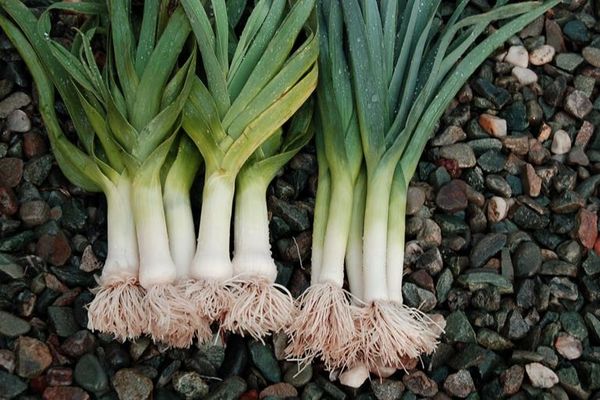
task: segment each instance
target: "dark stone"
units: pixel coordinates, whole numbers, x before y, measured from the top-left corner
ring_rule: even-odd
[[[512,259],[515,270],[515,275],[518,277],[527,277],[532,276],[539,272],[543,260],[539,246],[532,242],[523,242],[518,246],[513,255]]]
[[[71,335],[65,340],[61,346],[61,350],[65,355],[76,358],[80,357],[87,353],[93,352],[96,346],[96,338],[90,331],[86,330],[81,330]]]
[[[505,336],[512,340],[518,340],[524,338],[529,331],[530,327],[524,319],[520,312],[516,310],[511,311],[503,328],[503,332]]]
[[[506,237],[504,234],[489,234],[476,243],[471,252],[470,261],[472,267],[477,268],[483,266],[487,261],[501,250],[506,244]]]
[[[73,334],[79,330],[79,327],[76,322],[74,318],[72,308],[68,307],[59,307],[53,306],[48,308],[48,314],[49,320],[53,327],[56,333],[61,337],[67,337]]]
[[[497,109],[503,108],[510,100],[510,94],[507,90],[494,85],[489,81],[481,78],[477,78],[471,82],[471,86],[478,95],[490,101],[494,104]]]
[[[227,378],[238,375],[241,375],[248,363],[249,359],[248,351],[244,339],[237,335],[233,335],[228,338],[228,340],[223,363],[220,368],[219,375]]]
[[[26,321],[12,314],[5,311],[0,311],[0,335],[14,338],[23,335],[27,333],[31,328],[30,324]]]
[[[449,342],[454,342],[475,343],[476,341],[475,333],[465,313],[461,311],[455,311],[446,317],[446,323],[445,334]]]
[[[78,385],[87,390],[93,392],[102,392],[108,388],[108,378],[97,357],[92,354],[87,354],[80,358],[75,367],[74,372],[74,378]]]
[[[0,392],[2,396],[8,399],[12,399],[17,397],[27,389],[27,384],[20,379],[16,376],[8,373],[0,369]]]
[[[253,341],[248,344],[251,357],[254,364],[268,381],[275,383],[281,381],[281,371],[277,361],[271,349],[266,345],[257,341]]]

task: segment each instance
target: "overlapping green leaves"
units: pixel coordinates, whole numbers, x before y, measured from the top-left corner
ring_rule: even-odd
[[[243,28],[239,40],[230,37],[234,31],[223,26],[230,21],[224,0],[213,0],[205,4],[192,0],[183,0],[182,4],[190,21],[200,52],[203,70],[194,83],[190,98],[185,107],[183,126],[197,146],[205,159],[208,170],[225,170],[235,174],[243,165],[305,102],[316,86],[318,44],[314,28],[307,28],[307,22],[314,8],[315,0],[301,0],[288,7],[285,0],[261,0],[256,3]],[[227,48],[230,42],[238,43],[229,60]],[[299,36],[303,38],[299,45],[295,45]]]

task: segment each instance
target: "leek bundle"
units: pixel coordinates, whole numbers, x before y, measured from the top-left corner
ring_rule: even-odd
[[[313,240],[312,284],[301,300],[299,316],[288,330],[292,340],[288,352],[291,358],[309,360],[320,355],[328,368],[348,370],[340,377],[345,384],[359,386],[368,376],[370,370],[380,374],[402,367],[405,360],[433,352],[442,329],[427,315],[402,303],[402,282],[406,193],[422,152],[438,121],[456,94],[479,65],[506,40],[559,1],[528,2],[505,5],[505,1],[483,14],[463,17],[468,0],[461,0],[446,22],[436,16],[441,1],[409,0],[321,0],[318,5],[320,44],[320,78],[316,96],[318,108],[317,143],[320,178],[317,194]],[[493,21],[512,19],[477,44],[477,39]],[[351,296],[343,293],[344,257]]]
[[[177,8],[169,15],[165,2],[154,0],[146,1],[137,37],[134,33],[130,1],[118,1],[79,3],[55,3],[38,20],[19,0],[3,0],[0,4],[10,18],[0,15],[0,22],[31,70],[40,94],[40,111],[46,124],[55,156],[64,174],[75,184],[89,191],[102,191],[106,195],[108,207],[108,254],[95,298],[89,307],[89,328],[114,334],[119,339],[133,338],[148,331],[157,341],[176,337],[178,341],[191,342],[194,332],[188,330],[183,340],[179,327],[191,325],[187,321],[193,313],[186,302],[174,288],[175,280],[187,273],[175,265],[171,253],[162,192],[161,169],[177,138],[183,107],[190,93],[195,70],[195,50],[190,51],[183,65],[177,64],[191,30],[183,9]],[[90,14],[89,18],[68,49],[50,37],[50,12],[54,8]],[[54,89],[58,92],[73,122],[77,135],[77,143],[71,142],[61,129],[54,111]],[[188,151],[180,152],[166,181],[168,187],[173,187],[170,181],[191,172],[182,170],[180,163],[199,156],[192,147],[193,155]],[[102,32],[108,59],[101,70],[93,54],[91,41]],[[183,165],[192,172],[195,165]],[[189,200],[180,207],[189,207]],[[170,206],[165,212],[173,213]]]
[[[272,331],[281,330],[289,321],[293,308],[292,298],[273,285],[276,272],[268,243],[268,221],[266,211],[266,188],[276,172],[306,141],[310,114],[301,113],[297,120],[283,128],[286,132],[282,143],[282,127],[306,101],[316,86],[317,74],[316,62],[318,50],[317,38],[307,24],[314,7],[314,0],[300,0],[289,5],[285,0],[258,0],[241,30],[239,41],[230,30],[230,13],[224,0],[212,0],[205,5],[198,0],[181,0],[189,20],[201,55],[202,71],[194,79],[189,99],[184,108],[183,127],[202,155],[205,163],[205,173],[200,221],[195,254],[189,268],[190,278],[181,289],[194,306],[200,319],[225,322],[225,327],[242,333],[246,332],[258,338]],[[230,229],[237,183],[234,261],[230,258]]]

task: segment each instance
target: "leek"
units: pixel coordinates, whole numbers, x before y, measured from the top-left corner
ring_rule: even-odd
[[[271,262],[266,241],[264,208],[263,204],[269,172],[262,174],[255,186],[250,186],[245,175],[255,173],[248,160],[277,133],[284,124],[306,101],[316,86],[317,71],[316,62],[318,45],[314,34],[305,27],[314,6],[314,0],[301,0],[288,7],[285,0],[260,0],[254,5],[230,58],[229,43],[235,40],[228,26],[229,16],[224,0],[212,0],[203,6],[199,0],[183,0],[182,4],[189,19],[201,54],[203,74],[196,77],[189,100],[184,109],[183,127],[202,155],[205,163],[205,175],[196,252],[190,267],[190,279],[187,283],[187,297],[195,306],[201,318],[221,322],[236,300],[233,287],[234,266],[230,257],[230,228],[237,176],[246,164],[246,171],[239,176],[238,189],[244,199],[249,196],[260,212],[256,222],[261,233],[255,237],[237,238],[237,244],[246,248],[261,248],[260,275],[265,270],[271,282]],[[252,263],[247,258],[239,260],[244,253],[238,248],[238,265]],[[247,225],[243,217],[237,225],[243,236],[246,228],[240,228],[239,224]],[[239,200],[239,214],[247,214]],[[209,19],[208,3],[212,10],[213,20]],[[246,326],[236,317],[236,326]]]
[[[285,287],[275,284],[277,269],[270,250],[269,222],[266,198],[267,187],[282,167],[310,140],[312,132],[310,124],[312,117],[312,106],[309,102],[295,115],[287,128],[285,138],[281,129],[262,146],[255,153],[238,174],[235,202],[234,233],[233,283],[232,287],[235,299],[223,322],[223,328],[230,331],[249,335],[259,340],[271,333],[281,331],[291,323],[295,314],[295,305],[290,293]]]
[[[145,1],[140,34],[137,39],[133,33],[130,1],[119,1],[79,3],[55,3],[38,19],[18,0],[3,0],[0,5],[21,31],[13,26],[13,42],[26,60],[39,88],[47,92],[46,103],[39,107],[48,129],[55,156],[65,175],[74,183],[88,190],[105,192],[108,204],[108,227],[109,252],[96,296],[89,307],[89,328],[114,334],[119,339],[133,338],[145,332],[151,333],[154,339],[167,341],[173,331],[186,323],[191,310],[174,286],[178,273],[171,255],[163,199],[160,171],[176,138],[180,123],[182,110],[191,89],[196,51],[191,52],[185,64],[180,69],[176,65],[191,30],[182,8],[178,8],[168,17],[159,0]],[[69,50],[50,37],[50,14],[53,9],[63,9],[90,14],[90,21]],[[53,88],[58,91],[73,121],[82,150],[69,141],[58,127],[53,127]],[[106,32],[107,63],[101,72],[95,60],[90,43],[94,36]],[[12,23],[3,17],[4,25]]]

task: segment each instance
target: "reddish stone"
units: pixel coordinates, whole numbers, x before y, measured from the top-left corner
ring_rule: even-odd
[[[35,377],[31,379],[30,378],[29,385],[31,389],[31,390],[35,392],[40,394],[44,392],[48,385],[46,381],[45,376],[41,376]]]
[[[454,180],[440,188],[436,197],[436,203],[438,207],[445,211],[453,213],[464,210],[468,204],[468,200],[466,194],[466,184],[462,181]]]
[[[262,390],[259,395],[259,398],[262,399],[269,396],[274,396],[278,398],[294,397],[298,396],[298,392],[295,387],[288,383],[278,383],[269,386]]]
[[[52,357],[47,345],[39,340],[26,336],[22,336],[17,340],[16,363],[16,371],[18,375],[24,378],[32,378],[40,375],[49,367],[52,362]]]
[[[61,351],[66,355],[75,358],[81,357],[82,355],[93,351],[96,345],[96,339],[94,335],[87,330],[80,330],[67,338],[60,347]]]
[[[441,158],[436,161],[437,165],[442,167],[445,168],[452,178],[459,178],[462,172],[461,168],[460,168],[457,160],[451,159]]]
[[[576,233],[576,236],[584,247],[590,249],[594,247],[596,243],[598,236],[598,225],[597,227],[598,219],[597,214],[586,209],[582,207],[577,215],[577,221],[578,225]]]
[[[596,242],[594,246],[594,250],[597,255],[600,255],[600,237],[599,237]]]
[[[64,293],[55,300],[53,304],[55,306],[70,306],[75,300],[78,297],[82,290],[81,288],[74,288],[76,289],[69,290]]]
[[[23,160],[17,158],[13,158],[9,157],[0,159],[0,186],[12,188],[16,186],[20,183],[23,173]]]
[[[588,121],[584,121],[575,139],[575,145],[585,147],[589,142],[594,132],[594,125]]]
[[[259,394],[257,390],[253,389],[244,393],[240,396],[239,400],[255,400],[259,399]]]
[[[51,264],[56,266],[60,266],[64,265],[71,255],[71,249],[68,240],[62,231],[55,235],[45,234],[38,240],[36,247],[36,254]]]
[[[48,151],[47,145],[44,139],[40,134],[33,132],[28,132],[23,135],[23,149],[25,156],[29,159],[37,157],[47,153]]]
[[[531,164],[526,164],[523,170],[522,177],[524,189],[525,193],[529,196],[533,197],[537,197],[540,195],[542,186],[542,180],[537,174],[535,170]]]
[[[68,386],[72,384],[73,378],[73,371],[71,368],[63,367],[53,367],[48,370],[46,374],[46,381],[49,386]]]
[[[416,271],[412,273],[408,276],[408,281],[415,283],[418,286],[431,292],[435,293],[435,285],[433,279],[426,271],[421,269]]]
[[[0,185],[0,213],[9,216],[16,214],[18,210],[18,202],[16,197],[12,189]]]
[[[49,387],[44,391],[43,396],[43,400],[90,400],[90,396],[82,389],[77,387],[67,386],[59,386],[55,387]]]

